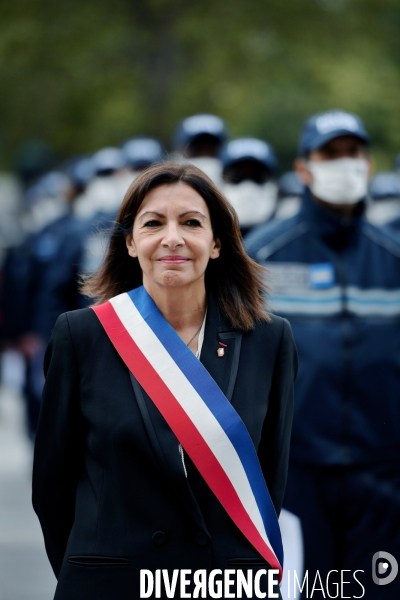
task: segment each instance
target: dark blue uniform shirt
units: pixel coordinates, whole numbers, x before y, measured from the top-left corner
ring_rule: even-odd
[[[295,387],[295,411],[291,453],[292,461],[304,464],[356,465],[400,460],[400,243],[386,232],[366,222],[363,218],[361,204],[357,215],[350,220],[341,218],[314,202],[306,191],[300,212],[292,218],[282,221],[273,221],[254,230],[246,239],[248,254],[269,269],[268,282],[271,289],[270,303],[273,311],[290,320],[299,354],[299,371]]]
[[[44,338],[45,342],[49,339],[56,320],[61,313],[69,310],[73,310],[81,306],[81,297],[78,286],[79,267],[82,254],[82,241],[85,231],[81,222],[67,214],[48,225],[36,238],[33,245],[32,260],[39,265],[41,275],[36,285],[37,289],[35,297],[31,299],[33,306],[32,328]]]

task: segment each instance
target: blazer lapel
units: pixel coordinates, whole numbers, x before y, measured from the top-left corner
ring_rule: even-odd
[[[156,459],[159,466],[170,483],[178,501],[195,521],[199,528],[207,532],[207,528],[195,497],[188,483],[183,462],[182,456],[179,450],[179,442],[156,406],[148,395],[131,373],[130,374],[131,382],[140,412],[151,444],[155,453]]]
[[[207,316],[204,339],[200,360],[206,369],[228,399],[231,403],[239,365],[242,336],[242,332],[237,330],[233,330],[229,323],[220,313],[216,300],[210,295],[208,299],[208,305]],[[224,354],[221,358],[217,353],[219,348],[224,348]]]

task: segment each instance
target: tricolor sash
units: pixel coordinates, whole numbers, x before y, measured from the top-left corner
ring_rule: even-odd
[[[274,568],[279,570],[279,581],[282,577],[283,551],[278,520],[265,483],[254,445],[244,424],[235,410],[205,368],[165,319],[142,285],[127,293],[120,294],[103,304],[93,308],[112,343],[130,371],[157,407],[206,482],[233,521],[257,551]]]

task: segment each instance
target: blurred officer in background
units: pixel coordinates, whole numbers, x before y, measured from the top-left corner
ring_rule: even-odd
[[[89,273],[96,269],[103,257],[108,238],[105,232],[111,227],[124,195],[134,177],[127,174],[125,157],[121,148],[107,147],[98,151],[91,157],[92,171],[92,177],[85,191],[73,206],[73,214],[81,223],[82,232],[81,249],[81,256],[78,270],[82,273]]]
[[[22,193],[22,189],[15,175],[8,173],[0,172],[0,275],[3,263],[8,248],[18,245],[22,238],[23,233],[21,227],[20,218],[20,214],[22,210],[22,204],[23,198]]]
[[[106,250],[111,230],[123,199],[128,188],[140,172],[151,165],[161,161],[165,155],[165,149],[157,139],[147,136],[140,136],[128,140],[123,144],[121,149],[105,149],[95,154],[92,159],[95,178],[93,185],[89,186],[87,198],[82,198],[81,205],[77,207],[76,215],[81,218],[86,217],[86,228],[82,246],[82,257],[80,265],[80,272],[85,276],[95,271],[102,261]],[[104,191],[110,189],[110,202],[105,201]],[[100,194],[95,195],[98,189]],[[101,187],[105,182],[105,188]]]
[[[26,367],[24,389],[24,397],[26,401],[28,434],[32,439],[35,434],[43,382],[43,358],[44,350],[57,316],[66,310],[72,310],[78,307],[77,298],[78,291],[76,279],[70,276],[72,264],[77,263],[80,245],[80,236],[75,222],[70,213],[70,203],[75,196],[73,180],[64,173],[54,171],[45,175],[27,192],[28,209],[23,219],[26,234],[22,243],[17,247],[9,251],[5,264],[4,277],[0,298],[3,320],[0,332],[4,348],[14,348],[23,355]]]
[[[66,201],[62,197],[68,184],[68,180],[63,173],[53,172],[43,175],[42,145],[39,143],[39,156],[35,154],[36,144],[23,144],[17,156],[18,179],[21,183],[21,201],[15,193],[11,200],[15,200],[15,204],[9,212],[7,205],[11,198],[6,198],[5,213],[1,213],[0,237],[2,242],[1,259],[2,274],[0,289],[0,340],[2,349],[13,347],[26,331],[32,308],[28,301],[28,292],[36,283],[35,276],[31,277],[30,260],[36,246],[35,241],[42,228],[65,211]],[[39,179],[22,194],[23,187],[34,180],[36,175]],[[44,210],[37,210],[37,204],[41,204]],[[51,206],[52,202],[56,207],[55,211]]]
[[[370,203],[367,208],[367,217],[369,221],[377,225],[385,226],[388,233],[393,235],[397,238],[400,231],[400,173],[394,172],[380,173],[372,178],[369,189]]]
[[[366,222],[363,218],[370,166],[367,150],[369,139],[361,121],[356,115],[334,110],[309,117],[300,135],[299,154],[295,167],[306,187],[300,212],[290,219],[261,226],[251,233],[247,240],[248,254],[270,269],[271,307],[290,320],[299,354],[299,371],[296,383],[295,410],[289,474],[284,507],[301,518],[305,544],[305,567],[312,582],[318,569],[323,581],[329,571],[349,569],[342,597],[362,597],[362,589],[353,576],[354,571],[361,570],[356,576],[366,589],[365,597],[371,600],[400,598],[400,576],[388,586],[376,586],[371,579],[371,563],[373,555],[382,549],[400,559],[400,537],[398,530],[400,507],[400,437],[398,432],[400,383],[400,246],[385,231]],[[326,597],[322,592],[316,592],[313,597]]]
[[[42,231],[41,238],[49,248],[45,267],[38,287],[33,318],[33,328],[47,344],[55,322],[59,315],[66,310],[73,310],[82,306],[85,302],[79,291],[79,269],[82,261],[83,243],[87,228],[85,222],[76,218],[73,213],[74,206],[83,196],[93,177],[93,169],[91,159],[87,157],[80,157],[72,161],[66,168],[70,183],[66,197],[68,204],[68,211]]]
[[[300,179],[298,173],[295,171],[289,171],[282,175],[278,182],[278,201],[276,211],[274,217],[280,219],[284,219],[292,217],[300,210],[301,204],[301,199],[304,193],[304,185]]]
[[[92,158],[88,155],[78,155],[67,161],[66,168],[66,172],[71,181],[71,185],[69,195],[71,207],[86,191],[88,185],[94,175]]]
[[[382,172],[373,176],[370,181],[368,193],[370,201],[367,207],[366,216],[369,221],[377,226],[387,224],[400,217],[400,174],[393,172]]]
[[[91,160],[92,164],[92,177],[87,187],[85,193],[74,203],[74,215],[80,219],[92,219],[99,211],[108,212],[117,211],[126,190],[125,189],[126,182],[125,179],[125,159],[121,149],[114,147],[107,147],[100,150],[93,155]]]
[[[68,178],[61,172],[52,172],[45,175],[32,187],[28,191],[25,197],[26,209],[22,219],[24,234],[23,240],[16,248],[11,248],[7,255],[4,270],[4,279],[1,291],[1,304],[4,314],[2,329],[3,340],[14,341],[30,330],[32,319],[33,306],[32,299],[35,295],[42,272],[42,267],[51,252],[50,246],[47,242],[46,229],[67,212],[68,203],[65,196],[68,184]]]
[[[197,114],[181,120],[175,130],[172,141],[173,149],[175,154],[173,158],[178,161],[187,161],[201,169],[219,188],[222,182],[222,166],[219,156],[221,151],[222,145],[226,140],[228,136],[228,131],[225,122],[217,116],[209,114]]]
[[[26,209],[27,190],[35,189],[35,195],[38,196],[36,184],[44,175],[54,168],[56,159],[55,154],[45,141],[38,140],[25,140],[17,149],[14,164],[15,174],[0,173],[0,278],[8,252],[18,247],[30,230],[31,224],[28,218],[24,224],[21,218]],[[0,325],[2,317],[0,312]],[[25,228],[28,223],[28,229]]]
[[[69,178],[64,172],[58,171],[51,171],[42,176],[32,187],[28,189],[25,198],[26,209],[21,218],[23,229],[26,234],[36,234],[40,232],[48,225],[70,212],[70,208],[68,198],[71,182]]]
[[[119,178],[121,192],[122,192],[121,202],[127,190],[139,173],[151,165],[160,162],[166,156],[166,152],[160,141],[152,137],[146,136],[138,136],[129,139],[122,145],[121,149],[125,167]]]
[[[223,146],[221,154],[223,181],[221,188],[223,192],[234,207],[238,215],[241,229],[243,234],[247,233],[251,228],[267,221],[272,217],[276,208],[277,194],[277,187],[273,178],[278,170],[278,163],[274,150],[268,143],[255,138],[243,137],[228,142]]]
[[[138,175],[143,170],[151,165],[162,161],[166,156],[166,151],[160,141],[152,137],[146,136],[139,136],[130,139],[125,142],[122,147],[122,152],[124,157],[124,161],[126,165],[126,170],[133,174],[133,177]]]

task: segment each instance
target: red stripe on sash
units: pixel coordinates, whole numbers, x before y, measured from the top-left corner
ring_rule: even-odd
[[[272,567],[279,570],[279,581],[282,576],[282,570],[278,560],[262,538],[243,506],[231,482],[206,442],[181,406],[131,337],[120,320],[111,303],[107,303],[92,307],[117,351],[128,368],[155,404],[210,488],[234,522],[250,542]]]

